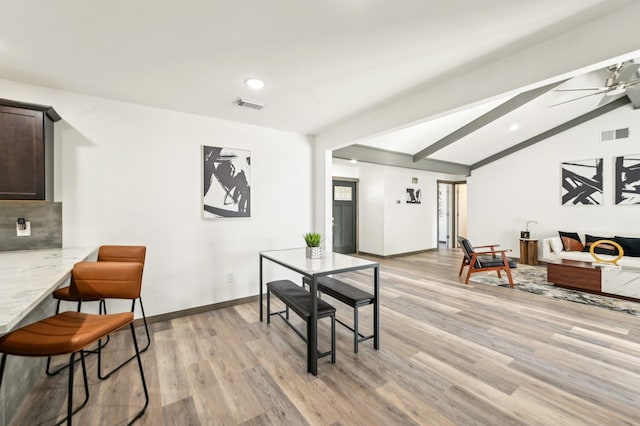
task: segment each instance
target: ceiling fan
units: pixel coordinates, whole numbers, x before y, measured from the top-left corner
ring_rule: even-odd
[[[552,107],[596,95],[605,95],[600,103],[607,103],[607,97],[612,97],[624,94],[629,94],[627,91],[640,92],[640,64],[637,64],[632,61],[628,61],[612,65],[607,68],[610,74],[607,78],[603,87],[591,87],[564,89],[556,89],[555,91],[571,92],[572,91],[590,91],[591,93],[552,105]]]

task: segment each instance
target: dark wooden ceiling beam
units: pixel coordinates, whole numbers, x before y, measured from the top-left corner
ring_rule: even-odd
[[[547,92],[565,81],[557,82],[521,93],[517,95],[470,122],[417,153],[413,157],[413,161],[417,162],[465,137],[525,104]]]
[[[429,159],[425,159],[415,162],[410,154],[406,154],[357,145],[352,145],[346,147],[334,150],[332,154],[333,158],[338,158],[350,160],[355,159],[362,162],[413,169],[468,176],[470,172],[469,166],[450,162]]]
[[[631,102],[626,95],[616,100],[606,104],[596,109],[584,114],[524,141],[475,163],[470,166],[471,171],[480,167],[484,166],[544,140],[556,135],[611,111],[628,104]]]

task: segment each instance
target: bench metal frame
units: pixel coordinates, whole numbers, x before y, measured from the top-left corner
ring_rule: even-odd
[[[375,335],[373,334],[365,336],[358,331],[358,308],[363,306],[367,306],[373,304],[373,301],[367,301],[353,306],[354,312],[354,326],[352,327],[342,321],[336,317],[336,321],[340,324],[348,329],[354,333],[354,353],[358,353],[358,343],[371,339],[373,339]]]
[[[319,283],[318,286],[318,298],[321,299],[321,295],[325,294],[342,303],[353,308],[354,312],[353,327],[339,319],[336,314],[336,321],[349,330],[354,333],[354,353],[358,353],[358,343],[375,338],[375,333],[370,335],[364,335],[359,332],[359,323],[358,308],[374,304],[374,298],[373,296],[369,299],[358,302],[350,303],[346,300],[348,296],[343,296],[343,298],[337,297],[328,292],[325,293],[322,289],[323,285]],[[309,279],[303,276],[303,286],[310,285]],[[338,281],[345,286],[357,288],[343,281],[332,278],[337,281]],[[340,294],[340,292],[334,289],[330,291]]]
[[[270,290],[267,285],[267,324],[270,324],[270,320],[271,316],[277,315],[306,343],[308,343],[307,336],[309,336],[311,332],[311,323],[310,318],[306,318],[295,311],[301,319],[305,321],[307,330],[306,329],[307,335],[306,336],[295,327],[289,320],[289,305],[278,296],[278,292]],[[321,352],[316,350],[317,354],[316,357],[321,358],[327,356],[331,356],[331,363],[335,365],[336,359],[336,353],[335,322],[336,320],[335,311],[330,313],[319,315],[318,319],[329,317],[331,320],[331,350],[326,352]],[[287,309],[271,313],[270,300],[272,292],[286,307]]]

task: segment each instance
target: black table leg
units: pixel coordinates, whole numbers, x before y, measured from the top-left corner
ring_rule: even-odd
[[[379,267],[375,265],[374,270],[374,347],[377,351],[379,348],[380,333],[379,314],[380,299],[379,280]]]
[[[263,290],[262,292],[263,286],[263,257],[264,256],[260,255],[259,262],[259,276],[260,274],[259,281],[260,309],[259,308],[260,314],[260,320],[262,323],[263,319]]]
[[[312,301],[312,307],[309,331],[310,329],[310,334],[307,339],[308,368],[308,372],[312,373],[315,377],[317,374],[318,347],[317,342],[317,320],[318,316],[317,307],[317,279],[315,275],[313,275],[311,281],[310,290]]]

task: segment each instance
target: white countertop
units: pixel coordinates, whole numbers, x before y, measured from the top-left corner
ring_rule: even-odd
[[[85,247],[81,248],[69,248],[0,252],[0,335],[9,331],[14,327],[55,289],[66,282],[75,263],[86,260],[97,251],[97,247]]]

